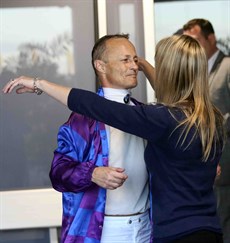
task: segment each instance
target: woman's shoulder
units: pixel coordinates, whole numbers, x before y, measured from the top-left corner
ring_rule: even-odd
[[[160,115],[166,115],[166,116],[179,118],[184,117],[184,113],[181,109],[177,107],[173,107],[169,106],[159,103],[158,103],[153,102],[146,105],[146,110],[148,110],[159,114]]]
[[[180,121],[184,119],[184,114],[182,110],[178,108],[174,107],[170,107],[163,104],[155,103],[150,103],[146,105],[144,105],[144,111],[146,114],[146,118],[151,122],[149,123],[154,123],[158,124],[162,127],[174,127],[178,125]]]

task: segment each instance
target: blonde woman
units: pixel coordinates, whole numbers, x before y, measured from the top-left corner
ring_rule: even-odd
[[[3,92],[10,93],[17,85],[21,86],[17,89],[17,93],[32,92],[37,93],[41,90],[66,105],[72,110],[101,121],[126,132],[139,136],[147,140],[148,144],[145,151],[145,160],[149,173],[150,179],[153,238],[153,243],[186,242],[192,242],[213,243],[222,242],[222,234],[216,211],[216,204],[213,189],[213,185],[216,173],[216,168],[222,154],[223,142],[223,118],[219,111],[212,105],[208,92],[208,81],[207,61],[204,50],[196,40],[189,36],[181,35],[163,39],[157,44],[155,57],[156,65],[155,72],[151,65],[142,59],[138,66],[145,72],[155,90],[158,103],[133,107],[103,99],[91,92],[58,86],[45,80],[38,80],[27,77],[22,77],[10,82],[4,87]],[[106,68],[110,63],[102,63],[102,68]]]

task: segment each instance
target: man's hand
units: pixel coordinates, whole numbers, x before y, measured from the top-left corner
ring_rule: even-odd
[[[95,168],[92,174],[92,178],[91,180],[99,186],[104,188],[113,190],[123,185],[123,184],[128,177],[124,172],[125,170],[121,168],[109,167],[98,167],[96,168]]]

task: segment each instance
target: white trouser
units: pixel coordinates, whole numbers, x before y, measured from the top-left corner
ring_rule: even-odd
[[[149,215],[149,211],[147,211],[147,212],[133,216],[105,216],[104,221],[102,234],[101,243],[148,243],[150,242],[151,230],[151,225]]]

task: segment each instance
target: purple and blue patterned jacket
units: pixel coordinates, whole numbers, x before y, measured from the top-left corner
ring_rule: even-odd
[[[63,214],[62,223],[62,228],[61,243],[99,243],[101,237],[104,215],[106,194],[106,190],[100,187],[91,181],[91,176],[95,167],[100,166],[108,166],[108,145],[106,132],[104,124],[76,113],[72,113],[66,123],[60,127],[57,140],[58,140],[58,147],[54,152],[54,156],[50,172],[50,178],[54,189],[62,193]],[[101,90],[99,90],[99,95],[103,95]]]

